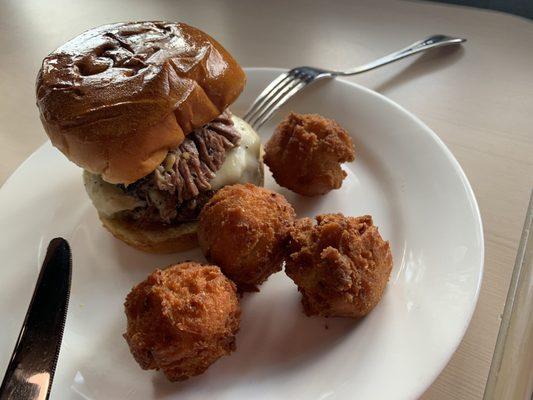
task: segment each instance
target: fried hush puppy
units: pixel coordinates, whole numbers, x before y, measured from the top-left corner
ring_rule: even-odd
[[[346,217],[341,214],[325,214],[316,217],[316,226],[310,218],[304,218],[297,221],[289,232],[288,253],[286,260],[286,273],[297,285],[302,295],[302,302],[306,316],[317,315],[327,317],[348,317],[357,318],[367,315],[380,301],[390,275],[392,266],[392,258],[389,243],[383,240],[372,220],[372,216]]]
[[[162,370],[170,381],[180,381],[202,373],[219,358],[235,350],[235,335],[239,329],[240,317],[240,308],[234,284],[222,274],[218,267],[190,262],[185,262],[162,270],[158,269],[148,276],[146,280],[134,287],[127,297],[125,303],[125,310],[127,318],[127,330],[124,336],[135,359],[143,369]]]
[[[310,196],[322,195],[334,189],[340,188],[347,173],[341,169],[341,163],[353,161],[355,157],[354,147],[351,139],[347,132],[336,122],[316,114],[302,114],[290,113],[287,118],[278,125],[273,135],[265,147],[264,161],[270,169],[277,183],[301,195]]]
[[[225,187],[218,191],[204,207],[200,214],[198,233],[199,244],[206,258],[211,262],[219,266],[223,273],[236,283],[240,291],[258,291],[257,286],[263,282],[272,274],[281,270],[284,252],[284,241],[287,236],[287,232],[295,218],[295,211],[282,195],[250,184],[238,184]]]

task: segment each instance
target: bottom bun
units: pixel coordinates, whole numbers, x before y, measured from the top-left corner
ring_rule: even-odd
[[[104,227],[112,233],[115,237],[129,245],[139,250],[152,253],[172,253],[184,251],[194,248],[198,246],[197,235],[197,230],[198,222],[194,221],[166,227],[148,227],[140,225],[132,221],[120,218],[108,217],[99,213],[99,217]]]

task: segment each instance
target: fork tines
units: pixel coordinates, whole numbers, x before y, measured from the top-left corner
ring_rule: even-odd
[[[280,75],[265,88],[257,98],[244,116],[244,120],[248,122],[254,129],[258,129],[289,99],[300,90],[309,83],[305,75],[298,69],[294,69]]]

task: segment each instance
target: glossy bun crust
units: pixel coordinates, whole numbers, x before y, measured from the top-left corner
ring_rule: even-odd
[[[106,25],[90,30],[69,41],[45,58],[37,78],[37,102],[44,127],[52,142],[72,161],[94,174],[101,174],[109,183],[131,183],[148,174],[161,163],[169,149],[179,145],[187,133],[215,118],[237,98],[245,85],[245,74],[239,65],[221,45],[202,31],[182,23],[154,22],[131,22]]]

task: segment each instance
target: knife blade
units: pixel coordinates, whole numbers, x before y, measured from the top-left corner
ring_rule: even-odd
[[[50,242],[27,313],[0,389],[0,399],[20,400],[24,399],[39,400],[48,399],[52,384],[62,339],[69,300],[72,270],[71,253],[68,242],[62,238],[55,238]]]

